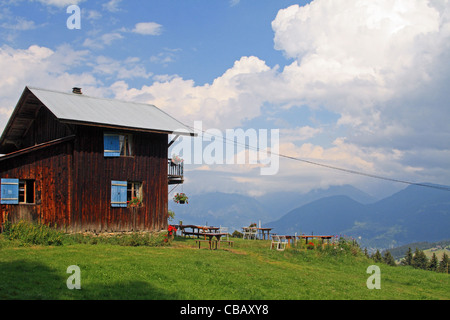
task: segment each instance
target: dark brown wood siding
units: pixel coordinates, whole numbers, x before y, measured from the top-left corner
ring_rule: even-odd
[[[77,131],[77,137],[74,150],[74,182],[72,218],[74,231],[81,231],[110,232],[140,230],[145,231],[167,229],[167,203],[168,199],[167,160],[167,135],[162,134],[142,133],[132,132],[133,156],[108,158],[104,156],[103,139],[104,132],[113,133],[115,131],[93,127],[78,126]],[[143,194],[143,206],[139,208],[117,208],[111,206],[111,180],[142,182]]]
[[[62,228],[70,226],[70,202],[66,199],[70,199],[69,180],[71,162],[72,142],[66,142],[54,146],[17,156],[0,162],[0,177],[35,181],[35,204],[0,205],[0,224],[7,218],[12,222],[17,222],[21,220],[26,220]]]
[[[74,140],[0,161],[0,178],[35,179],[36,204],[0,205],[0,224],[6,217],[13,222],[23,219],[57,226],[70,232],[91,231],[96,232],[143,231],[167,229],[167,205],[168,199],[167,134],[130,132],[133,138],[133,156],[126,157],[104,158],[103,134],[106,130],[97,127],[77,126],[72,131],[77,134]],[[111,180],[142,182],[143,194],[143,206],[139,208],[116,208],[111,206]],[[57,133],[62,128],[56,128]]]
[[[21,148],[26,148],[38,144],[50,141],[68,136],[72,134],[70,129],[68,125],[60,123],[56,118],[45,106],[41,105],[38,111],[35,119],[22,140]]]

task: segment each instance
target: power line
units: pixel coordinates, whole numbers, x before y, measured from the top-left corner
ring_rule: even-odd
[[[393,178],[386,177],[382,176],[344,168],[321,163],[313,161],[291,156],[273,152],[271,150],[267,150],[263,151],[269,154],[292,160],[312,165],[343,172],[357,175],[364,176],[376,179],[405,184],[436,189],[450,192],[450,187],[434,185],[419,183]],[[245,143],[243,144],[225,137],[206,132],[205,130],[199,130],[204,134],[208,134],[215,137],[221,138],[224,142],[228,141],[232,143],[237,146],[238,144],[250,150],[251,149],[254,151],[260,152],[260,147],[253,147]],[[190,128],[198,131],[198,128],[190,127],[192,126],[184,125]]]

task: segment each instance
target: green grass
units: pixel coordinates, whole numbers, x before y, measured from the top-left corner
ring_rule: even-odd
[[[319,250],[291,249],[280,252],[270,249],[270,241],[260,241],[236,239],[234,247],[223,246],[220,250],[198,249],[192,239],[176,238],[171,246],[125,246],[106,243],[90,244],[67,244],[55,246],[22,246],[16,241],[5,240],[0,234],[0,299],[168,299],[191,300],[207,299],[218,300],[279,300],[302,299],[397,300],[450,299],[449,275],[405,267],[392,267],[378,263],[381,270],[381,290],[369,290],[365,284],[369,276],[366,272],[367,268],[374,263],[358,251],[330,249],[328,253]],[[66,271],[69,265],[79,265],[81,272],[81,290],[69,290],[65,284],[69,275]]]

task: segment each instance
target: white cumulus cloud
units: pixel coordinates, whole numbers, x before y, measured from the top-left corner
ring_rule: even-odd
[[[132,32],[143,35],[160,35],[162,32],[162,25],[159,24],[155,22],[142,22],[136,24],[134,30],[133,28]]]

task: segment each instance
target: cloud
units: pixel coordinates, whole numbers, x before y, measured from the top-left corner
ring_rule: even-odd
[[[170,77],[167,81],[157,82],[139,89],[129,88],[127,84],[119,81],[113,87],[117,99],[135,100],[156,105],[193,126],[193,121],[202,120],[206,130],[208,127],[215,128],[231,128],[242,125],[244,119],[252,119],[260,114],[260,109],[262,102],[261,97],[258,96],[256,88],[264,82],[264,74],[271,72],[269,67],[261,60],[256,57],[243,57],[235,62],[233,67],[229,69],[221,76],[215,79],[212,84],[206,84],[202,86],[196,86],[193,80],[186,80],[178,76]]]
[[[103,34],[99,36],[86,38],[84,42],[83,41],[83,46],[87,47],[91,49],[102,49],[106,46],[110,46],[114,41],[123,39],[124,37],[123,33],[130,32],[139,34],[144,35],[160,35],[162,32],[162,26],[154,22],[146,22],[144,23],[137,23],[134,29],[131,30],[124,28]],[[161,56],[153,56],[154,59],[158,59],[158,61],[162,61]],[[169,62],[168,60],[163,62]]]
[[[113,89],[117,98],[137,99],[157,105],[189,125],[196,120],[203,120],[205,128],[233,128],[264,115],[262,108],[267,104],[271,106],[270,111],[282,117],[286,109],[303,106],[313,110],[325,110],[338,116],[338,120],[326,123],[327,133],[324,126],[316,127],[313,123],[281,131],[284,143],[284,151],[315,159],[324,163],[389,177],[399,177],[408,180],[420,180],[431,177],[425,164],[414,161],[413,156],[425,151],[443,156],[450,150],[449,110],[446,106],[450,95],[446,89],[450,80],[448,43],[450,39],[450,5],[447,1],[397,0],[345,0],[337,2],[332,0],[316,0],[305,6],[294,5],[279,11],[272,24],[275,48],[283,52],[289,63],[283,67],[270,67],[257,56],[243,57],[210,84],[197,85],[191,80],[177,76],[139,88],[129,88],[125,82],[117,82]],[[310,181],[321,184],[337,183],[350,178],[331,179],[329,170],[316,167],[317,176]],[[325,145],[313,145],[307,141],[320,135],[333,134],[340,134]],[[434,181],[444,182],[450,177],[434,176]],[[290,174],[280,169],[279,177],[287,178]],[[443,172],[432,165],[431,172]],[[296,177],[306,172],[298,171]]]
[[[110,32],[112,33],[107,33],[100,36],[96,38],[86,38],[84,42],[83,41],[83,46],[87,47],[91,49],[102,49],[106,46],[110,46],[114,41],[119,40],[124,38],[122,34],[118,32]]]
[[[60,8],[65,7],[72,5],[77,5],[85,0],[31,0],[33,1],[37,1],[45,5],[55,6]]]
[[[95,10],[83,10],[82,8],[82,15],[86,17],[86,19],[91,20],[97,20],[102,18],[102,14],[99,12]]]
[[[16,31],[23,31],[36,29],[37,27],[34,21],[25,19],[21,17],[17,17],[14,22],[4,23],[0,26],[3,28],[10,29]]]
[[[240,0],[230,0],[230,6],[232,7],[238,5],[240,2]]]
[[[181,52],[181,49],[175,49],[163,48],[165,49],[161,52],[157,54],[151,56],[150,58],[150,62],[160,64],[165,66],[169,64],[170,63],[174,62],[177,57],[177,52]]]
[[[177,110],[179,114],[211,120],[216,116],[225,126],[241,125],[245,119],[253,119],[261,116],[261,108],[266,103],[279,108],[279,114],[286,108],[305,106],[311,109],[324,109],[339,116],[338,122],[326,124],[337,132],[345,133],[345,138],[337,137],[330,148],[303,142],[319,134],[321,129],[310,125],[294,129],[285,129],[281,131],[285,143],[280,150],[328,164],[383,176],[415,181],[433,181],[447,184],[449,176],[442,161],[450,151],[450,130],[448,126],[450,111],[447,107],[450,94],[446,88],[450,82],[450,72],[448,43],[450,39],[450,3],[446,1],[395,0],[377,1],[346,0],[337,2],[332,0],[316,0],[302,7],[295,5],[279,11],[272,24],[275,48],[283,52],[290,63],[282,68],[270,68],[257,57],[243,58],[210,85],[198,86],[178,78],[177,86],[187,85],[188,90],[177,91],[187,99],[176,99],[188,108]],[[271,177],[271,184],[280,187],[289,175],[309,179],[308,185],[323,185],[361,179],[347,174],[333,174],[329,169],[308,167],[308,172],[283,170],[275,177]],[[289,161],[283,161],[282,168],[298,165]],[[263,188],[256,176],[252,188]],[[434,155],[436,159],[427,159],[420,154]],[[245,72],[243,67],[253,65],[261,68],[248,68]],[[170,85],[174,83],[165,83],[167,93]],[[239,118],[231,117],[234,111]],[[281,184],[273,182],[279,179]]]
[[[340,124],[363,128],[380,125],[380,115],[385,112],[389,101],[400,99],[418,89],[432,79],[430,62],[435,61],[445,49],[442,40],[448,38],[448,34],[440,26],[440,21],[444,15],[425,1],[386,0],[377,2],[348,0],[338,2],[330,0],[316,0],[303,7],[296,5],[280,10],[272,24],[275,35],[274,40],[276,49],[281,51],[294,62],[284,68],[281,78],[286,87],[290,89],[290,97],[304,102],[311,106],[322,106],[341,115]],[[437,47],[430,44],[439,43]]]
[[[299,127],[292,129],[282,129],[281,132],[281,140],[285,142],[288,141],[303,141],[308,140],[323,132],[323,128],[314,128],[309,126],[305,126],[303,127]]]
[[[104,9],[110,12],[116,12],[120,11],[119,5],[122,0],[110,0],[109,2],[105,3],[102,5],[103,9]]]
[[[323,108],[340,116],[336,125],[353,128],[355,137],[369,136],[377,132],[388,135],[395,127],[400,133],[402,125],[406,128],[416,125],[411,116],[399,119],[397,115],[407,113],[401,103],[412,94],[427,94],[421,89],[426,85],[435,83],[433,74],[440,62],[444,63],[442,55],[445,51],[448,32],[442,26],[447,25],[444,12],[440,12],[425,1],[365,1],[347,0],[340,2],[329,0],[316,0],[302,7],[295,5],[279,11],[273,23],[275,48],[283,52],[292,62],[281,69],[277,66],[271,68],[258,57],[243,57],[210,84],[199,86],[192,82],[178,77],[166,82],[159,82],[126,92],[117,92],[118,97],[145,94],[153,97],[153,102],[165,108],[175,104],[178,113],[191,118],[211,120],[211,126],[221,122],[229,126],[235,126],[261,115],[261,107],[265,102],[285,108],[306,105],[310,108]],[[157,35],[159,25],[154,23],[136,24],[135,32]],[[153,60],[165,58],[154,55]],[[407,118],[411,119],[411,123],[406,123]]]
[[[128,58],[123,61],[116,60],[105,56],[96,57],[94,62],[90,62],[86,65],[92,66],[92,73],[101,77],[108,79],[115,79],[113,80],[122,79],[143,78],[147,79],[151,77],[152,73],[147,72],[144,66],[140,65],[140,59],[131,57]]]
[[[103,83],[97,79],[97,75],[106,69],[105,65],[111,68],[116,78],[129,78],[138,75],[142,76],[147,75],[144,70],[139,69],[139,62],[132,59],[128,59],[122,63],[111,61],[97,61],[98,69],[90,65],[92,58],[89,50],[75,50],[69,45],[62,45],[53,50],[43,46],[33,45],[25,49],[16,49],[5,45],[0,48],[0,68],[2,72],[0,76],[0,90],[3,94],[0,98],[0,131],[2,131],[25,86],[29,85],[67,92],[74,86],[80,86],[94,96],[103,96],[108,91],[102,88]],[[76,72],[77,68],[84,71]],[[92,68],[86,70],[86,66]]]
[[[154,22],[142,22],[136,24],[134,30],[133,28],[132,32],[143,35],[160,35],[162,32],[162,25],[159,24]]]
[[[177,75],[153,75],[137,60],[117,61],[106,56],[92,57],[88,51],[77,51],[65,46],[54,50],[36,45],[19,51],[5,46],[0,49],[0,90],[12,93],[0,99],[0,114],[5,114],[17,100],[24,83],[41,85],[55,89],[67,89],[74,82],[82,83],[101,94],[111,93],[115,98],[154,104],[188,125],[201,119],[205,128],[225,129],[260,123],[254,120],[280,119],[279,123],[290,123],[281,132],[280,152],[340,167],[409,180],[445,183],[450,179],[447,162],[450,149],[449,109],[450,57],[450,3],[445,0],[428,1],[424,0],[315,0],[304,6],[294,5],[279,11],[272,23],[275,49],[283,53],[286,58],[286,65],[272,67],[256,56],[245,56],[238,59],[212,82],[201,85]],[[283,190],[288,185],[303,190],[314,187],[348,183],[366,183],[368,179],[288,160],[282,158],[279,175],[270,177],[270,183],[262,183],[258,168],[247,166],[224,168],[207,166],[197,172],[210,176],[214,174],[225,179],[229,185],[219,184],[224,188],[262,192],[270,188]],[[115,31],[84,41],[87,48],[102,48],[122,39],[124,31],[144,35],[160,35],[163,27],[156,22],[140,22],[133,29]],[[300,106],[312,110],[324,110],[338,117],[317,125],[297,112]],[[169,61],[174,57],[168,52],[154,54],[151,59],[156,62]],[[126,81],[136,76],[153,81],[136,87]],[[112,0],[103,7],[110,11],[118,10],[119,1]],[[79,74],[74,71],[77,64],[85,64],[90,70]],[[326,143],[318,139],[328,136]],[[100,78],[113,84],[101,83]],[[44,1],[49,4],[62,1]],[[213,179],[209,179],[213,191]]]

